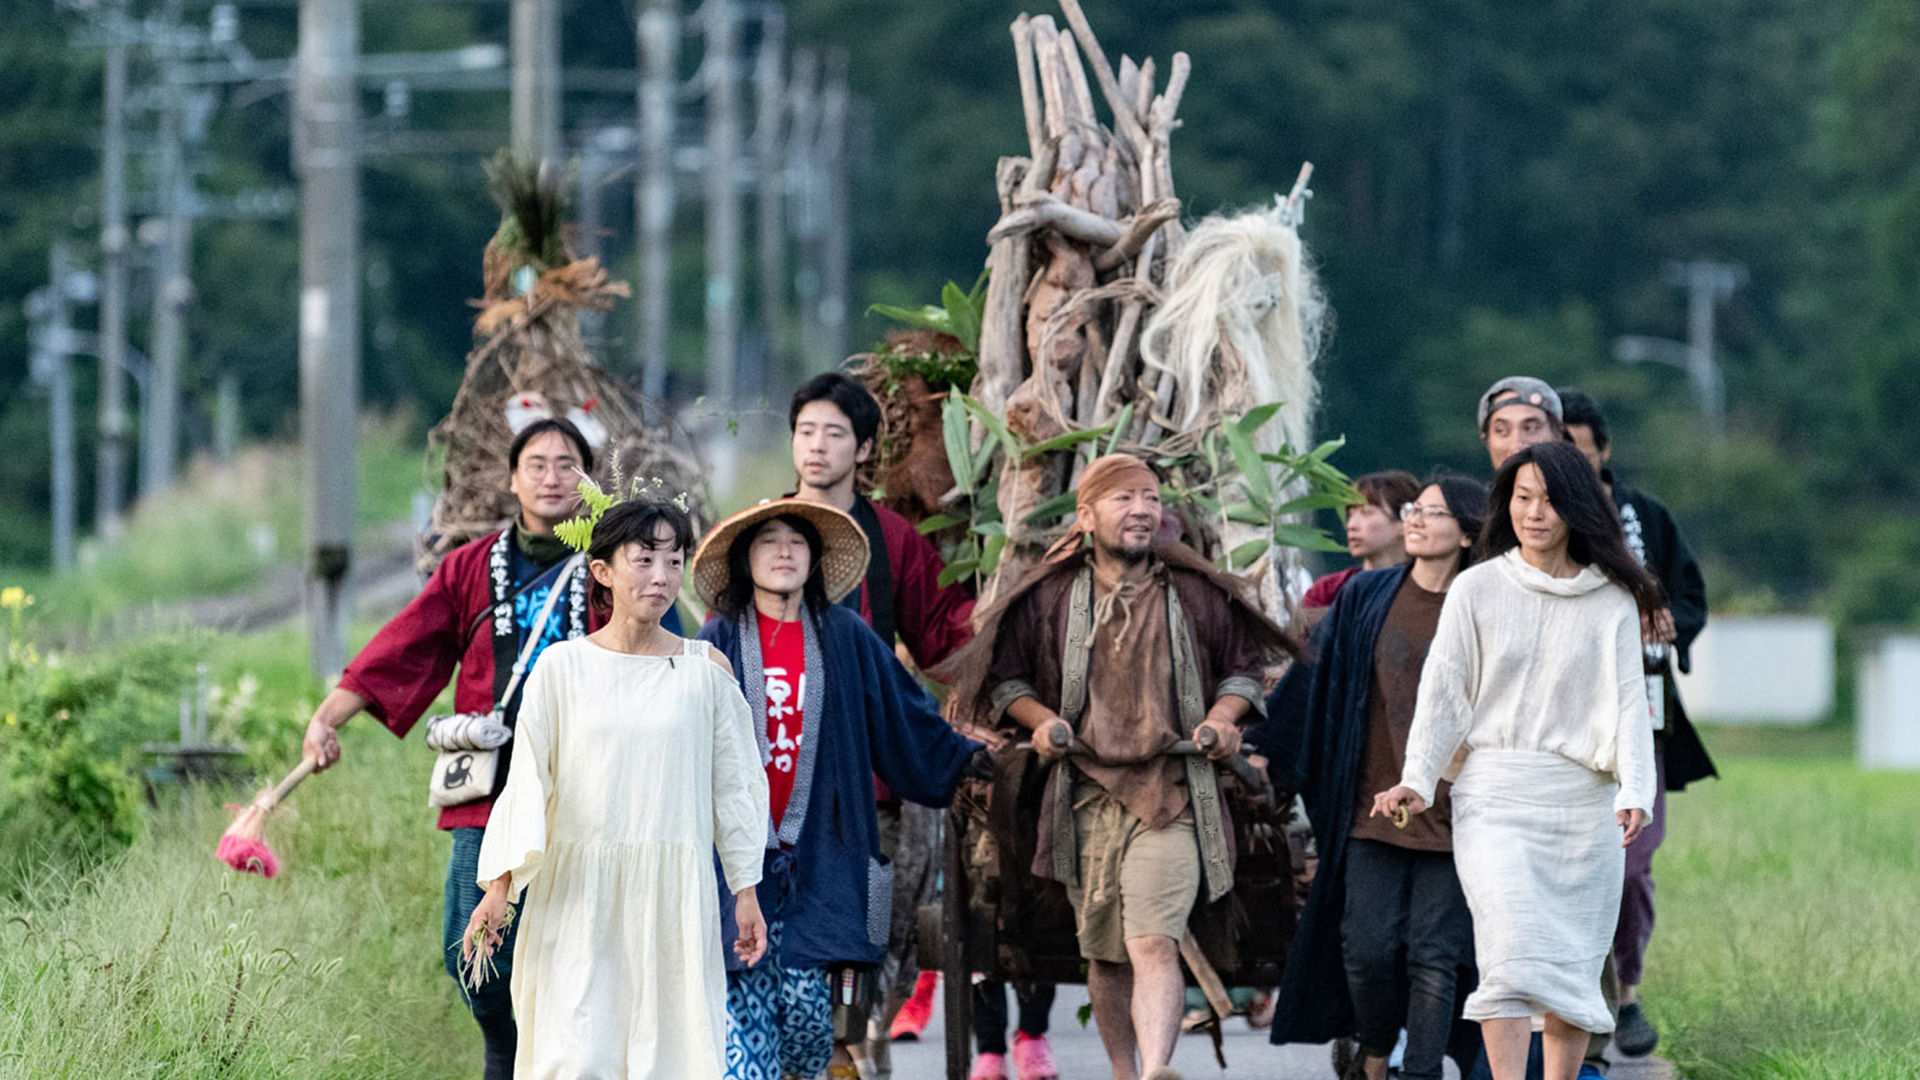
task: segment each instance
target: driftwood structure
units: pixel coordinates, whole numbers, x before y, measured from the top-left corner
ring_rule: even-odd
[[[1328,314],[1297,233],[1312,166],[1303,166],[1292,190],[1266,209],[1183,224],[1169,150],[1192,64],[1177,52],[1163,75],[1153,59],[1110,62],[1076,0],[1060,0],[1067,30],[1048,16],[1021,16],[1012,27],[1028,144],[1027,155],[1001,158],[995,173],[1002,216],[989,233],[988,279],[971,397],[1004,422],[1016,445],[1030,447],[1068,434],[1118,425],[1105,442],[1157,459],[1196,489],[1223,493],[1232,468],[1197,453],[1207,433],[1263,404],[1280,403],[1274,419],[1256,434],[1261,450],[1307,449],[1317,386],[1311,368]],[[1070,487],[1087,454],[1070,449],[999,457],[998,510],[1006,531],[1005,547],[984,591],[1030,564],[1058,526],[1035,512]],[[1216,559],[1272,526],[1188,514],[1189,541]],[[1285,615],[1284,570],[1296,553],[1280,545],[1243,570],[1259,582],[1275,615]],[[976,424],[974,446],[983,445],[988,430]]]
[[[612,279],[595,257],[575,258],[568,240],[571,175],[511,159],[502,154],[489,166],[489,188],[503,211],[502,224],[484,251],[484,293],[463,380],[450,412],[429,434],[428,483],[439,488],[429,532],[419,540],[418,569],[427,574],[455,547],[501,527],[517,513],[517,501],[507,488],[507,451],[520,422],[539,414],[572,419],[595,445],[597,478],[604,486],[616,458],[624,476],[659,480],[668,494],[688,493],[697,518],[705,502],[702,471],[685,437],[658,403],[648,403],[629,381],[599,365],[579,335],[579,313],[584,310],[606,310],[630,293],[625,283]]]

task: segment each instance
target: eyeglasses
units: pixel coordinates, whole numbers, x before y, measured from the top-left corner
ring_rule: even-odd
[[[1399,517],[1402,522],[1411,522],[1422,519],[1452,519],[1456,515],[1444,510],[1427,508],[1417,503],[1406,503],[1399,508]]]

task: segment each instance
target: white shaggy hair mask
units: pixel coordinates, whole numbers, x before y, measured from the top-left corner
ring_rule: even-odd
[[[1172,419],[1179,429],[1191,430],[1271,401],[1284,403],[1275,421],[1264,428],[1258,440],[1263,450],[1275,451],[1285,442],[1306,450],[1318,387],[1312,370],[1329,318],[1329,309],[1283,198],[1268,210],[1205,218],[1189,233],[1167,277],[1168,293],[1151,317],[1141,342],[1144,362],[1169,374],[1174,384]]]

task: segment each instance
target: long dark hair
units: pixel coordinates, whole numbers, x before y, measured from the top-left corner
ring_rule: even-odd
[[[1497,475],[1490,498],[1490,512],[1480,539],[1481,558],[1492,558],[1520,546],[1509,510],[1518,470],[1530,464],[1540,469],[1553,510],[1569,527],[1568,554],[1578,563],[1596,566],[1606,577],[1629,592],[1643,612],[1652,612],[1665,605],[1664,593],[1658,581],[1638,562],[1627,547],[1618,514],[1587,459],[1569,442],[1545,442],[1525,448],[1510,456]]]
[[[1487,486],[1478,480],[1455,473],[1437,473],[1430,476],[1421,486],[1421,492],[1428,486],[1437,487],[1464,537],[1475,539],[1475,543],[1460,549],[1455,573],[1472,565],[1480,556],[1479,537],[1485,525],[1489,510]]]
[[[824,541],[817,527],[809,520],[797,514],[780,514],[749,527],[734,538],[727,551],[728,582],[715,598],[714,608],[723,615],[736,618],[754,607],[754,590],[749,555],[753,541],[766,526],[777,521],[787,524],[802,536],[809,550],[809,572],[802,591],[805,607],[817,620],[829,607],[824,580]]]
[[[609,509],[595,526],[587,552],[588,560],[611,564],[619,550],[630,544],[637,543],[657,551],[676,551],[686,554],[692,552],[695,536],[694,527],[687,513],[668,501],[637,497],[620,503]],[[589,574],[589,604],[602,616],[611,616],[611,591]],[[673,535],[664,545],[656,538],[660,522],[667,524]]]

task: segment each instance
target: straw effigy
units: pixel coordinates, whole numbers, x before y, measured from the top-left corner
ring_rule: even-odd
[[[431,431],[426,469],[439,488],[428,533],[419,540],[418,567],[425,575],[453,548],[502,527],[518,510],[508,486],[507,451],[519,422],[542,414],[572,419],[595,445],[596,479],[605,484],[616,460],[624,476],[657,479],[668,492],[686,492],[698,525],[706,502],[702,470],[687,438],[660,404],[648,402],[629,381],[599,365],[580,336],[579,313],[606,310],[630,293],[625,283],[613,279],[596,257],[576,258],[567,240],[572,174],[514,159],[503,151],[488,166],[489,189],[504,218],[485,249],[483,265],[484,293],[463,380],[449,414]]]

